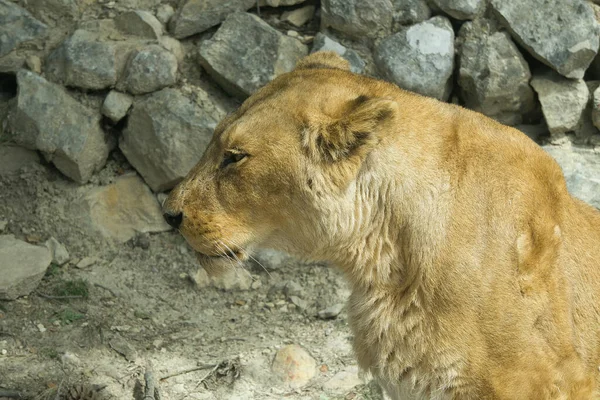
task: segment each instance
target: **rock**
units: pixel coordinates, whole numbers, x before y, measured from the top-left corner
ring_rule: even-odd
[[[280,269],[286,265],[290,259],[289,255],[285,253],[279,251],[268,249],[259,249],[254,255],[255,261],[252,261],[258,263],[267,270],[270,271]]]
[[[252,286],[252,276],[246,271],[238,267],[236,267],[222,272],[222,274],[218,276],[209,276],[203,268],[201,268],[194,274],[191,277],[198,287],[202,288],[210,286],[226,291],[232,291],[249,290]]]
[[[125,34],[132,35],[147,39],[158,39],[162,36],[163,32],[162,26],[159,20],[153,15],[147,11],[139,10],[128,11],[121,14],[114,19],[116,27]]]
[[[47,32],[47,26],[33,17],[29,12],[10,1],[4,0],[0,0],[0,57],[4,56],[21,45],[27,42],[45,37]]]
[[[8,175],[17,172],[25,166],[39,163],[39,157],[36,152],[22,147],[9,145],[0,145],[0,175]]]
[[[156,18],[163,24],[167,25],[170,20],[175,13],[175,11],[171,5],[167,4],[162,4],[158,6],[156,13]]]
[[[8,221],[4,219],[0,220],[0,233],[5,231],[7,224],[8,226]]]
[[[544,117],[551,135],[560,135],[569,132],[576,131],[581,126],[583,114],[588,102],[589,94],[588,88],[583,80],[573,80],[567,79],[553,72],[542,75],[535,76],[531,81],[531,85],[537,93],[541,104]]]
[[[343,368],[345,369],[338,372],[331,378],[323,384],[323,389],[330,394],[345,394],[349,392],[354,388],[365,383],[359,376],[359,371],[358,366],[354,365]]]
[[[297,296],[289,296],[289,299],[292,303],[293,304],[301,310],[303,310],[307,309],[308,305],[308,302]]]
[[[50,252],[47,248],[39,246],[32,245],[17,239],[11,235],[0,235],[0,264],[2,267],[2,274],[0,274],[0,299],[7,300],[13,300],[19,297],[30,294],[37,286],[44,275],[52,259]]]
[[[169,24],[169,30],[175,38],[181,39],[204,31],[223,22],[229,14],[240,11],[245,11],[256,5],[256,0],[188,0],[182,2]]]
[[[600,129],[600,87],[593,92],[592,98],[593,96],[592,102],[593,100],[592,109],[592,119],[594,126],[598,129]]]
[[[85,269],[90,267],[98,263],[99,259],[95,257],[84,257],[84,258],[80,260],[76,263],[76,267],[79,269]]]
[[[284,287],[284,291],[285,295],[289,297],[294,296],[302,296],[303,292],[303,289],[301,285],[294,281],[288,281]]]
[[[106,186],[96,187],[85,191],[81,199],[76,205],[77,215],[80,215],[83,220],[81,225],[86,227],[91,237],[99,234],[106,238],[111,238],[123,243],[135,237],[138,233],[161,232],[171,230],[163,219],[161,209],[155,197],[141,179],[137,176],[132,174],[117,178],[114,183]]]
[[[40,333],[45,333],[47,330],[43,324],[39,323],[36,326],[38,329]]]
[[[70,260],[70,256],[65,246],[53,237],[52,237],[45,242],[46,249],[48,248],[52,256],[52,263],[59,265],[63,265]]]
[[[103,167],[106,161],[109,149],[99,123],[100,117],[98,113],[84,106],[67,94],[63,88],[47,81],[40,76],[29,71],[21,70],[17,75],[18,93],[15,107],[8,116],[8,125],[17,143],[25,147],[42,151],[49,160],[64,174],[79,183],[87,182],[95,171]]]
[[[135,101],[129,116],[127,127],[124,131],[119,143],[119,147],[127,159],[155,192],[171,189],[182,179],[197,162],[211,139],[213,131],[219,121],[225,114],[216,103],[212,102],[204,92],[197,90],[207,98],[204,107],[200,108],[177,90],[167,88]]]
[[[462,97],[467,107],[491,117],[505,124],[514,125],[522,122],[522,115],[530,112],[535,109],[535,96],[529,84],[531,73],[527,63],[506,32],[496,32],[488,21],[479,19],[473,22],[466,22],[460,29],[458,41],[460,47],[458,60],[459,66],[458,83]]]
[[[178,65],[177,58],[169,51],[158,45],[150,45],[134,54],[127,66],[123,81],[120,86],[129,92],[136,95],[153,92],[172,85],[176,83]]]
[[[184,49],[182,45],[178,40],[168,36],[164,36],[159,39],[160,45],[167,50],[173,54],[176,58],[178,63],[182,63],[184,59],[185,53]]]
[[[280,378],[287,385],[292,388],[298,388],[307,384],[316,374],[316,361],[308,352],[298,345],[292,344],[279,349],[276,354],[271,368],[274,374]]]
[[[335,318],[340,314],[344,307],[344,304],[340,303],[339,303],[318,312],[318,318],[326,320]]]
[[[281,17],[281,20],[289,23],[297,27],[300,27],[310,21],[314,16],[315,10],[315,6],[310,5],[290,11],[284,12]]]
[[[100,41],[96,33],[78,29],[48,56],[46,63],[46,76],[51,80],[66,85],[85,89],[98,90],[114,86],[118,79],[124,60],[120,61],[121,49],[109,41]]]
[[[80,11],[77,0],[27,0],[26,4],[31,11],[43,21],[47,21],[50,25],[58,21],[65,22],[64,20],[71,20],[79,18],[80,14]]]
[[[345,47],[336,41],[321,33],[317,33],[314,39],[311,53],[319,51],[333,51],[348,61],[352,72],[362,74],[364,71],[366,64],[360,56],[353,50]]]
[[[425,0],[392,0],[393,8],[393,30],[398,31],[402,25],[411,25],[425,21],[431,17],[431,10]]]
[[[600,42],[600,30],[591,6],[583,0],[529,0],[525,3],[521,0],[491,0],[491,5],[496,15],[501,22],[511,33],[514,39],[536,58],[566,77],[579,79],[583,78],[585,72],[597,53]]]
[[[127,361],[132,362],[136,361],[137,355],[137,350],[125,339],[118,335],[109,341],[110,347],[115,351],[123,356]]]
[[[487,0],[431,0],[434,5],[453,18],[461,20],[473,19],[484,12],[487,4]]]
[[[594,150],[587,148],[581,148],[570,145],[560,146],[545,145],[541,147],[556,159],[561,167],[565,176],[569,192],[576,197],[599,209],[600,209],[600,158]]]
[[[382,40],[376,48],[374,55],[374,61],[383,77],[404,89],[439,99],[447,100],[451,91],[452,77],[454,62],[454,33],[450,23],[445,17],[437,16],[426,21],[403,29],[399,32]]]
[[[259,0],[259,5],[262,6],[278,7],[281,6],[291,6],[302,3],[307,0]]]
[[[296,39],[283,35],[253,14],[237,12],[228,16],[211,40],[204,42],[200,49],[200,60],[202,65],[217,82],[231,94],[241,98],[245,98],[280,74],[291,71],[295,66],[296,62],[308,53],[307,47]]]
[[[321,28],[325,29],[330,27],[357,39],[365,36],[372,38],[387,36],[391,31],[394,8],[390,0],[373,0],[369,1],[357,0],[322,0],[321,5]]]
[[[30,55],[26,58],[25,62],[29,70],[36,73],[37,74],[41,74],[42,68],[42,64],[41,60],[38,56],[34,55]]]
[[[114,90],[109,92],[103,103],[102,108],[102,114],[109,118],[116,123],[125,117],[133,102],[133,98],[125,93],[121,93]]]

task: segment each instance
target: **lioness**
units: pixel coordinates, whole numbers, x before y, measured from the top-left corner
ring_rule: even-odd
[[[310,259],[329,261],[343,270],[352,288],[348,309],[359,366],[372,372],[392,399],[600,399],[600,212],[569,195],[561,170],[555,161],[522,133],[477,113],[399,89],[393,84],[351,73],[347,62],[331,52],[320,52],[301,59],[294,71],[280,76],[247,99],[240,108],[217,125],[212,141],[198,164],[171,193],[164,205],[166,221],[179,230],[197,253],[199,263],[212,275],[228,267],[232,256],[244,260],[253,248],[265,245]]]

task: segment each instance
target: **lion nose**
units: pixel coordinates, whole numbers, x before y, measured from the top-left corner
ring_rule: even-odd
[[[181,212],[164,212],[163,216],[165,220],[169,225],[175,229],[178,229],[182,222],[183,218],[183,213]]]

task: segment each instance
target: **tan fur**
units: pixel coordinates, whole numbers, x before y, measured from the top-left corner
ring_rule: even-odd
[[[332,262],[344,271],[353,289],[348,308],[359,366],[371,371],[393,399],[600,399],[600,213],[569,195],[562,172],[556,162],[523,134],[472,111],[407,92],[391,84],[350,73],[346,62],[331,53],[316,53],[301,61],[294,72],[280,76],[248,99],[241,108],[221,122],[201,161],[169,196],[164,210],[185,213],[181,230],[209,273],[218,273],[231,264],[227,258],[209,258],[201,254],[220,255],[227,246],[243,259],[257,246],[275,247],[306,258]],[[226,149],[250,154],[239,163],[220,168]]]

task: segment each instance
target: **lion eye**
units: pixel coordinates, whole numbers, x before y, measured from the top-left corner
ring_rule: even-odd
[[[224,168],[229,165],[232,164],[236,163],[242,160],[247,157],[247,154],[239,152],[236,152],[226,151],[223,158],[222,162],[220,166],[222,168]]]

